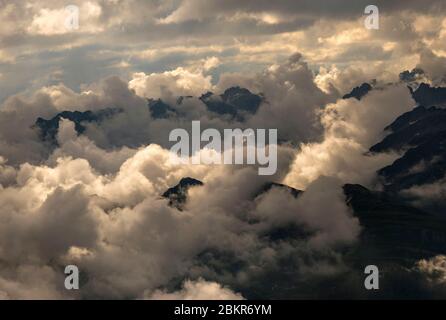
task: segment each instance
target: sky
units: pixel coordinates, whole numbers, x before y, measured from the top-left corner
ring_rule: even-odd
[[[374,1],[379,10],[379,29],[366,29],[364,9],[370,1],[226,0],[194,0],[10,1],[0,0],[0,299],[44,298],[225,299],[244,299],[243,292],[259,283],[268,286],[268,276],[281,271],[281,261],[293,262],[293,276],[303,280],[339,274],[349,269],[342,257],[342,249],[357,242],[362,227],[345,200],[342,187],[347,182],[380,189],[375,172],[401,156],[394,153],[366,154],[370,147],[384,138],[384,128],[402,113],[412,110],[416,103],[398,74],[418,67],[426,72],[418,79],[437,86],[446,84],[446,3],[442,0],[410,0]],[[266,178],[258,175],[255,166],[185,165],[169,163],[168,137],[171,129],[188,128],[193,120],[201,121],[202,128],[276,128],[279,136],[277,173]],[[235,120],[209,111],[198,97],[209,91],[220,94],[232,86],[240,86],[264,97],[257,113]],[[101,122],[86,124],[85,132],[78,136],[73,122],[62,118],[53,144],[41,138],[35,128],[37,118],[50,119],[63,111],[98,111],[112,108],[121,111]],[[180,212],[159,195],[187,176],[204,182],[204,186],[190,189],[186,207]],[[308,231],[308,238],[274,242],[264,235],[294,224]],[[84,276],[81,291],[65,291],[63,268],[69,264],[78,265]],[[147,98],[159,98],[177,109],[177,115],[161,120],[152,116],[147,105]],[[414,272],[429,273],[434,269],[445,274],[444,255],[413,265]],[[275,181],[306,192],[296,199],[285,190],[274,188],[259,196],[255,196],[265,183]],[[362,99],[341,99],[344,94],[364,82],[374,83],[374,89]],[[68,4],[79,7],[79,27],[74,29],[66,26]],[[179,104],[178,96],[192,96]]]
[[[193,82],[189,91],[195,92],[193,85],[213,87],[224,73],[253,73],[284,60],[295,52],[300,52],[314,72],[334,76],[338,69],[349,69],[357,74],[361,72],[370,77],[380,76],[392,79],[402,69],[411,69],[418,64],[428,64],[429,55],[445,56],[445,41],[444,3],[440,1],[376,1],[380,14],[380,29],[367,31],[364,27],[366,1],[281,1],[220,1],[193,0],[189,1],[139,1],[135,0],[121,1],[19,1],[0,1],[0,15],[2,23],[0,34],[0,69],[1,101],[13,94],[61,83],[76,91],[107,76],[118,75],[126,80],[139,79],[144,75],[177,72]],[[65,28],[67,5],[77,5],[79,9],[79,29]],[[428,69],[438,72],[433,64]]]

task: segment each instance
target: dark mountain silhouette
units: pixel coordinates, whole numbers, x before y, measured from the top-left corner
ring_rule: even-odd
[[[39,129],[39,132],[42,139],[50,142],[57,145],[56,137],[59,127],[59,123],[61,119],[67,119],[71,121],[75,124],[75,129],[78,134],[82,134],[86,130],[85,124],[95,122],[99,123],[106,118],[111,117],[117,113],[121,112],[121,110],[109,108],[110,109],[105,109],[94,112],[90,111],[81,112],[79,111],[64,111],[58,114],[52,118],[47,120],[40,117],[37,119],[34,126]]]
[[[372,91],[372,86],[368,83],[364,83],[359,86],[352,89],[350,93],[346,94],[341,98],[345,99],[354,98],[358,100],[362,100],[360,99],[365,96],[371,89]]]
[[[420,105],[428,107],[436,105],[437,106],[441,106],[446,104],[446,87],[432,87],[428,84],[424,83],[421,83],[418,88],[414,91],[410,86],[409,88],[415,101]]]
[[[301,278],[294,264],[287,260],[279,260],[277,269],[265,270],[245,285],[233,284],[247,299],[265,298],[272,299],[295,298],[359,298],[420,298],[433,293],[425,291],[421,280],[410,270],[419,259],[428,259],[436,255],[446,253],[446,219],[437,216],[406,204],[404,201],[387,192],[373,191],[357,184],[345,184],[343,188],[346,203],[352,210],[355,217],[359,219],[361,231],[358,241],[340,251],[346,267],[346,272],[310,280]],[[291,223],[284,226],[274,226],[261,232],[260,237],[274,246],[285,242],[291,244],[304,240],[313,235],[313,231],[298,224]],[[197,255],[197,260],[215,273],[219,273],[223,265],[225,272],[235,273],[247,263],[229,252],[208,249]],[[363,290],[364,268],[368,265],[379,265],[381,283],[386,287],[378,291]],[[187,187],[202,185],[201,181],[191,178],[185,178],[176,186],[167,191],[169,197],[173,197],[174,203],[179,197],[184,204],[187,198]],[[297,197],[303,192],[279,183],[269,182],[261,187],[257,193],[258,196],[276,188],[287,190],[293,198]],[[410,285],[412,289],[408,291],[401,284],[401,280],[406,285]],[[282,213],[277,210],[277,216]],[[255,219],[249,223],[256,223]],[[287,266],[293,266],[292,270]]]
[[[260,106],[264,99],[262,95],[258,95],[251,93],[248,89],[237,87],[228,88],[222,95],[216,95],[212,92],[208,92],[204,94],[199,98],[206,106],[209,111],[219,115],[226,115],[239,120],[243,121],[247,114],[255,114]],[[157,119],[162,118],[166,118],[179,115],[174,106],[169,105],[160,99],[154,100],[149,98],[148,103],[152,117]],[[181,104],[187,98],[192,98],[189,96],[184,97],[179,97],[176,103]]]
[[[418,105],[427,107],[436,106],[442,106],[446,105],[446,87],[432,87],[428,84],[423,82],[418,85],[417,78],[425,73],[420,69],[413,69],[415,70],[400,72],[400,80],[408,83],[408,89]],[[372,90],[375,83],[374,80],[371,84],[367,83],[363,83],[359,86],[352,89],[350,93],[345,94],[342,98],[345,99],[353,98],[360,100]],[[415,89],[413,88],[419,86]]]
[[[358,184],[345,184],[343,188],[346,204],[352,208],[354,216],[358,218],[363,229],[361,233],[361,247],[373,247],[366,256],[370,258],[383,259],[390,256],[394,259],[415,261],[419,259],[429,257],[435,253],[446,252],[446,219],[442,218],[406,204],[403,200],[390,193],[379,191],[372,191]],[[187,192],[191,187],[202,186],[202,182],[193,178],[188,177],[180,180],[177,185],[167,190],[162,196],[169,200],[170,205],[182,209],[187,200]],[[257,196],[268,192],[275,187],[288,191],[292,197],[296,198],[304,192],[283,184],[268,182],[259,189]],[[289,231],[295,232],[299,228],[291,227],[281,231],[285,233],[277,235],[278,230],[274,230],[274,235],[272,239],[283,239],[296,234]],[[300,228],[299,234],[302,236],[306,233]]]
[[[203,182],[193,178],[187,177],[186,178],[182,178],[178,184],[170,188],[162,194],[162,197],[169,199],[169,205],[175,207],[181,211],[187,199],[187,193],[190,188],[196,186],[202,186]]]
[[[247,114],[255,114],[265,98],[261,95],[257,95],[252,93],[247,89],[239,87],[230,87],[223,94],[216,96],[211,91],[201,96],[200,99],[206,106],[208,110],[218,115],[228,115],[240,121],[244,120]],[[122,111],[123,110],[112,108],[108,108],[97,111],[87,111],[83,112],[77,111],[64,111],[56,115],[50,119],[44,119],[39,117],[36,121],[34,126],[38,128],[42,140],[49,141],[57,146],[56,136],[58,131],[60,119],[68,119],[75,123],[75,129],[78,134],[82,134],[86,130],[85,123],[99,122]],[[180,115],[173,106],[171,106],[160,99],[148,99],[147,102],[151,115],[155,119],[163,119]],[[180,104],[186,99],[192,96],[182,96],[178,98],[177,103]]]
[[[385,130],[390,132],[383,140],[370,148],[370,152],[381,152],[394,150],[398,151],[415,146],[418,146],[430,140],[438,134],[446,130],[446,109],[433,107],[427,108],[423,106],[419,106],[410,111],[405,113],[397,118],[394,122],[385,128]]]
[[[347,204],[353,209],[355,216],[359,218],[362,229],[359,246],[362,258],[376,262],[391,259],[405,265],[409,266],[417,260],[430,257],[437,254],[446,252],[446,219],[434,215],[408,205],[402,200],[391,194],[385,192],[371,191],[360,185],[345,184],[344,189]]]
[[[234,117],[238,116],[243,118],[243,113],[254,114],[256,113],[260,105],[264,100],[263,96],[251,93],[248,89],[242,88],[237,86],[229,88],[222,94],[218,96],[215,95],[211,92],[206,93],[199,98],[205,103],[209,111],[222,115],[226,114]]]
[[[270,191],[271,189],[275,188],[282,189],[287,191],[295,198],[297,198],[302,192],[302,191],[283,184],[272,182],[266,182],[262,187],[256,194],[255,197],[259,196]]]
[[[171,107],[160,99],[154,100],[155,99],[150,99],[148,100],[148,104],[151,114],[151,116],[155,119],[167,118],[171,116],[173,116],[177,114],[176,110]]]
[[[433,107],[427,108],[423,106],[419,106],[397,118],[395,121],[386,128],[390,133],[379,143],[370,148],[370,152],[384,152],[393,151],[404,152],[402,156],[390,165],[383,168],[378,171],[379,175],[383,177],[385,181],[385,186],[387,190],[397,191],[409,188],[415,185],[420,185],[434,182],[442,178],[446,175],[446,109]]]
[[[423,70],[419,68],[415,68],[411,71],[405,70],[399,74],[399,79],[404,82],[410,83],[418,81],[420,77],[424,75],[425,74],[424,70]]]

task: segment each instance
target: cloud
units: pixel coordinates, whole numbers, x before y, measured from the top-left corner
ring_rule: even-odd
[[[433,284],[446,284],[446,256],[442,255],[438,255],[428,259],[423,259],[418,261],[415,265],[415,269],[420,272],[424,275],[427,281]]]
[[[75,90],[87,82],[95,82],[101,78],[117,74],[125,78],[143,71],[145,76],[173,71],[195,65],[207,57],[214,56],[220,60],[220,66],[212,71],[211,83],[217,82],[221,75],[227,72],[251,73],[259,71],[275,62],[284,60],[295,51],[304,52],[305,59],[317,69],[335,64],[342,69],[350,67],[363,69],[368,76],[362,81],[384,75],[395,80],[401,70],[411,70],[418,64],[421,52],[428,46],[438,56],[444,55],[443,37],[445,33],[441,13],[445,11],[442,1],[430,1],[422,6],[414,0],[409,3],[397,2],[377,2],[381,16],[381,30],[374,32],[363,28],[363,12],[367,1],[335,1],[328,5],[322,2],[282,1],[271,3],[265,1],[227,2],[194,0],[190,1],[85,1],[80,4],[80,29],[75,32],[68,32],[63,26],[65,2],[54,0],[44,4],[34,1],[18,1],[0,8],[2,23],[0,61],[5,60],[0,81],[5,90],[1,92],[0,101],[26,88],[35,83],[34,89],[43,85],[55,84],[48,71],[62,68],[64,84]],[[33,73],[33,82],[26,76],[29,72]],[[439,22],[428,24],[426,20]]]
[[[169,293],[162,291],[157,290],[148,297],[148,299],[159,300],[242,300],[243,298],[240,294],[232,292],[230,289],[223,287],[219,284],[215,282],[208,282],[200,279],[196,281],[192,281],[188,280],[184,282],[183,287],[180,291]]]
[[[40,267],[31,265],[22,265],[16,270],[2,270],[2,274],[0,277],[0,300],[7,300],[28,299],[37,300],[60,299],[65,298],[60,292],[57,283],[64,279],[52,269],[47,266]],[[13,274],[13,278],[8,277]]]
[[[57,164],[57,159],[65,157],[82,158],[88,160],[91,165],[97,170],[102,173],[113,173],[117,172],[123,163],[137,152],[137,150],[126,147],[116,150],[107,151],[98,147],[90,140],[84,136],[78,136],[75,130],[74,123],[63,118],[60,122],[57,139],[59,146],[51,155],[48,160],[49,163]]]
[[[218,57],[213,56],[208,58],[204,61],[203,69],[206,71],[208,71],[215,68],[221,64],[221,63]]]
[[[446,178],[444,177],[434,182],[421,185],[416,185],[409,188],[401,191],[400,194],[410,202],[414,205],[425,209],[431,212],[437,212],[440,214],[444,212],[444,208],[446,205],[445,197],[446,195]],[[416,169],[415,167],[410,170]]]
[[[296,143],[316,138],[320,133],[320,129],[317,122],[317,112],[322,109],[324,105],[335,100],[335,95],[331,94],[327,94],[317,87],[314,81],[314,76],[308,65],[303,59],[301,53],[294,53],[287,61],[282,64],[275,64],[264,70],[263,72],[251,77],[244,76],[240,79],[238,74],[227,75],[222,77],[218,85],[219,89],[237,83],[241,83],[255,92],[261,92],[267,97],[266,101],[255,115],[247,121],[248,126],[259,128],[277,128],[279,133],[279,139]]]
[[[294,200],[289,193],[274,189],[266,194],[259,200],[255,211],[257,216],[271,220],[274,224],[284,226],[294,223],[302,225],[309,231],[315,233],[308,239],[308,246],[316,248],[324,248],[328,246],[332,246],[350,244],[355,242],[360,232],[359,222],[357,218],[353,218],[351,210],[345,203],[345,197],[342,190],[342,182],[336,179],[327,177],[320,177],[309,185],[303,194]],[[278,211],[282,214],[277,215]]]
[[[420,56],[420,61],[418,67],[427,72],[431,80],[437,85],[446,82],[446,56],[438,56],[431,51],[427,49],[423,50]]]
[[[393,121],[400,114],[411,110],[415,104],[411,97],[408,89],[403,84],[372,91],[359,102],[355,99],[339,100],[335,103],[327,106],[320,114],[322,124],[324,128],[324,140],[319,143],[309,143],[301,145],[289,174],[283,181],[287,184],[302,189],[321,175],[334,176],[345,182],[368,184],[372,183],[377,170],[396,159],[397,154],[389,154],[367,155],[368,149],[383,137],[383,128]]]
[[[50,9],[44,8],[40,9],[36,15],[34,15],[33,19],[27,30],[30,34],[44,35],[47,36],[65,34],[65,33],[74,32],[66,26],[67,19],[70,18],[70,12],[66,7],[62,7],[59,9]],[[89,1],[85,2],[78,8],[79,12],[79,16],[82,20],[80,27],[82,32],[86,32],[90,33],[103,31],[99,26],[92,24],[97,21],[101,14],[101,8],[97,3]]]
[[[187,95],[199,96],[207,91],[211,91],[213,86],[212,85],[210,76],[206,76],[201,73],[194,73],[180,67],[176,69],[157,74],[158,73],[146,74],[141,72],[133,74],[133,78],[129,81],[129,87],[134,90],[138,95],[153,98],[158,98],[162,97],[167,93],[174,93],[179,96],[189,96]],[[209,61],[206,63],[215,63],[215,61]],[[213,66],[207,65],[208,68]]]
[[[281,246],[273,247],[261,235],[275,225],[272,220],[264,219],[254,226],[248,216],[259,217],[263,211],[253,203],[253,197],[267,180],[258,176],[255,168],[171,164],[169,151],[154,145],[129,152],[125,148],[113,151],[116,156],[110,155],[110,151],[101,150],[85,137],[77,137],[73,131],[73,123],[63,120],[58,138],[61,145],[53,155],[49,165],[22,164],[18,169],[1,165],[0,217],[8,222],[1,227],[0,251],[5,262],[0,269],[1,274],[0,289],[4,297],[15,298],[33,297],[40,291],[44,298],[82,298],[165,297],[165,288],[175,279],[195,278],[206,275],[209,282],[196,282],[188,284],[174,296],[197,297],[212,293],[219,297],[241,297],[213,282],[228,284],[237,288],[251,277],[259,277],[264,272],[260,265],[274,267],[277,257],[286,256],[290,252]],[[327,189],[310,188],[301,205],[296,205],[297,219],[317,234],[308,244],[308,252],[314,246],[333,248],[338,244],[352,242],[359,227],[349,216],[346,206],[332,204],[331,208],[336,208],[336,224],[326,224],[318,220],[325,211],[316,207],[313,197],[321,192],[337,203],[342,200],[341,189],[337,187],[330,192],[332,184],[328,182]],[[199,254],[216,251],[229,252],[243,261],[244,266],[258,270],[250,275],[245,267],[225,280],[220,275],[209,273]],[[182,212],[168,206],[168,201],[159,196],[186,175],[204,180],[205,186],[190,191],[188,203]],[[76,264],[87,277],[81,292],[71,295],[62,288],[63,265]],[[45,271],[38,282],[30,281],[22,276],[17,265]],[[288,165],[282,165],[277,177],[285,175]],[[283,156],[291,161],[290,150],[282,150]],[[341,236],[338,231],[352,228],[352,232]],[[101,159],[108,156],[115,158],[102,164]],[[267,197],[267,201],[273,203],[278,199]],[[302,264],[301,273],[310,266]],[[292,252],[302,250],[297,246]]]
[[[440,1],[378,1],[381,13],[381,30],[367,32],[362,26],[364,2],[353,1],[322,2],[318,1],[179,1],[90,1],[81,3],[81,29],[72,33],[60,28],[65,16],[63,0],[42,3],[21,1],[0,6],[1,30],[0,70],[3,102],[0,108],[0,223],[0,298],[153,298],[157,299],[250,298],[257,284],[270,283],[272,275],[283,274],[284,260],[298,280],[337,275],[347,270],[341,250],[356,243],[362,228],[345,202],[342,186],[345,182],[373,185],[376,170],[393,161],[397,154],[366,155],[368,148],[382,138],[384,127],[415,104],[404,84],[397,84],[399,72],[419,66],[435,81],[443,81],[444,4]],[[191,120],[200,120],[203,128],[275,128],[279,130],[278,171],[273,177],[259,177],[254,166],[177,165],[169,161],[168,134],[172,128],[189,128]],[[265,97],[257,113],[240,120],[210,112],[198,97],[210,89],[218,95],[231,86],[239,85]],[[38,116],[49,120],[61,111],[97,111],[111,107],[120,111],[98,123],[85,123],[86,131],[78,136],[71,121],[61,119],[55,146],[41,140],[34,124]],[[204,181],[204,186],[189,189],[183,212],[171,207],[160,194],[186,176]],[[78,264],[84,281],[80,293],[67,292],[63,287],[63,265]],[[153,119],[146,98],[161,98],[177,111],[169,119]],[[377,78],[375,89],[360,101],[339,99],[354,86]],[[272,180],[305,190],[297,199],[277,187],[258,195],[266,183]],[[433,185],[413,192],[441,197],[441,186]],[[426,261],[421,268],[435,271],[441,263]],[[178,96],[195,96],[178,102]]]
[[[179,23],[191,20],[202,20],[212,17],[216,12],[225,18],[229,18],[242,12],[263,13],[272,13],[290,15],[296,18],[302,15],[307,15],[315,18],[317,16],[335,20],[349,16],[353,13],[361,14],[367,5],[367,1],[337,1],[333,2],[328,5],[324,2],[320,1],[314,1],[310,3],[302,1],[277,1],[274,3],[262,0],[258,1],[250,0],[241,4],[236,1],[227,1],[223,3],[218,1],[191,0],[193,1],[182,1],[178,8],[162,20],[163,23]],[[384,1],[377,1],[376,4],[383,12],[393,12],[407,8],[419,9],[424,12],[435,9],[440,10],[444,10],[444,6],[441,5],[440,1],[430,1],[422,6],[415,1],[406,2],[400,1],[396,1],[390,4]]]

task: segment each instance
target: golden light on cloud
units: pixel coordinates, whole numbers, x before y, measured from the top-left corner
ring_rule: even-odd
[[[446,223],[437,217],[446,211],[444,138],[446,75],[446,24],[444,0],[406,1],[379,1],[373,16],[359,1],[173,0],[79,0],[70,5],[61,0],[0,2],[0,298],[125,299],[221,299],[332,298],[445,297],[444,282],[431,280],[437,270],[445,271]],[[381,291],[365,291],[363,266],[371,259],[384,274]],[[80,271],[79,289],[66,286],[68,265]],[[212,161],[235,150],[241,151],[224,164]],[[275,168],[265,176],[258,173],[269,159]],[[409,280],[403,293],[395,279]],[[389,247],[396,258],[388,264]],[[261,135],[269,131],[275,134],[264,140]]]

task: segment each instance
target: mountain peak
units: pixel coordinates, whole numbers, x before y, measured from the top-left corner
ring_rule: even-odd
[[[202,181],[189,177],[185,177],[180,180],[178,184],[170,188],[162,194],[162,197],[169,199],[169,205],[175,207],[182,212],[183,207],[187,200],[187,193],[190,188],[196,186],[200,186],[204,185]]]
[[[416,90],[411,90],[413,99],[420,105],[425,105],[423,106],[429,107],[434,105],[441,106],[446,105],[446,87],[431,87],[431,85],[426,83],[421,83]]]
[[[361,85],[356,87],[352,89],[350,93],[346,94],[341,98],[345,99],[354,98],[358,100],[361,100],[371,89],[372,91],[372,86],[368,83],[362,83]]]

